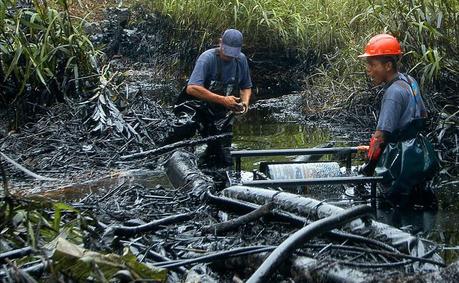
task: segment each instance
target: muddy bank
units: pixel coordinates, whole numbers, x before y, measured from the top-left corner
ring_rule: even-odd
[[[172,184],[156,185],[143,181],[142,177],[129,180],[120,178],[105,190],[86,193],[72,199],[66,199],[68,203],[82,212],[64,210],[63,227],[72,224],[79,229],[79,233],[84,237],[83,246],[95,252],[121,254],[126,248],[141,262],[162,268],[168,268],[168,282],[178,282],[182,280],[211,280],[211,282],[232,282],[239,279],[244,280],[250,277],[267,255],[263,253],[271,251],[312,218],[304,217],[286,212],[279,206],[275,210],[267,209],[272,215],[264,214],[224,232],[216,232],[218,225],[226,224],[239,218],[245,211],[228,203],[228,198],[223,198],[218,193],[214,182],[197,168],[196,155],[185,151],[177,151],[165,165]],[[294,253],[279,269],[274,275],[273,280],[305,280],[327,278],[333,282],[362,282],[400,279],[418,270],[431,265],[426,263],[413,265],[398,258],[397,254],[386,255],[377,253],[369,259],[373,263],[383,263],[384,268],[363,267],[359,268],[349,266],[350,262],[356,264],[356,249],[360,248],[362,252],[374,251],[386,245],[336,232],[325,237],[321,236],[313,239]],[[74,217],[84,219],[90,226],[75,226]],[[48,207],[44,208],[49,222],[57,215]],[[444,275],[443,271],[427,275],[437,278]],[[451,276],[455,276],[454,269],[450,268]],[[257,207],[258,203],[252,203],[249,207]],[[41,200],[42,206],[48,202]],[[63,260],[54,256],[53,260]],[[20,220],[17,225],[23,225]],[[26,231],[20,230],[21,235]]]

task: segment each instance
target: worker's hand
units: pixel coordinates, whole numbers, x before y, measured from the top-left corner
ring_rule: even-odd
[[[360,152],[368,152],[369,150],[369,146],[365,145],[359,145],[361,146],[357,146],[357,151]]]
[[[247,113],[248,109],[248,104],[244,102],[241,102],[239,103],[240,107],[239,111],[235,111],[234,113],[238,115],[242,115],[246,113]]]
[[[232,111],[237,112],[243,110],[240,108],[242,108],[240,104],[239,105],[240,98],[238,98],[234,96],[222,96],[221,100],[221,104],[226,108]]]
[[[249,106],[247,102],[242,102],[243,110],[241,114],[244,114],[248,112]]]

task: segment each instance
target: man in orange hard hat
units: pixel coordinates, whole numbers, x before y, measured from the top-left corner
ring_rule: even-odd
[[[363,54],[358,57],[366,59],[366,69],[367,73],[375,85],[384,85],[381,91],[383,94],[381,108],[376,129],[370,140],[368,156],[368,162],[359,170],[363,175],[370,176],[374,174],[376,169],[376,174],[384,177],[385,197],[396,206],[407,207],[412,203],[415,196],[413,192],[430,193],[425,185],[426,181],[431,178],[438,168],[438,162],[430,144],[420,133],[425,124],[427,113],[425,105],[421,95],[419,85],[413,77],[399,72],[398,62],[402,54],[400,43],[394,36],[387,34],[379,34],[370,39]]]

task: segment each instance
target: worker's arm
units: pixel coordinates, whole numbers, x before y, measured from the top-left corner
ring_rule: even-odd
[[[360,169],[360,173],[366,176],[372,176],[373,174],[379,159],[387,144],[388,133],[378,130],[371,136],[368,154],[368,162]]]
[[[245,89],[241,89],[240,92],[241,102],[243,103],[244,109],[243,113],[244,113],[248,111],[251,95],[252,93],[251,88],[247,88]]]
[[[187,86],[186,90],[187,94],[188,94],[202,100],[215,103],[220,104],[232,111],[237,111],[240,107],[238,104],[239,98],[232,96],[222,96],[212,92],[200,85],[191,84]]]

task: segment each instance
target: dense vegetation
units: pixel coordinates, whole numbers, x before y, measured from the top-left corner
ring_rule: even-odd
[[[49,104],[58,100],[63,100],[64,96],[78,94],[94,86],[94,76],[97,72],[96,60],[99,54],[83,30],[84,19],[73,17],[68,12],[67,1],[29,1],[1,0],[0,5],[0,78],[1,82],[0,91],[0,105],[14,109],[16,115],[23,113],[25,107],[38,107]],[[17,123],[21,119],[15,119]]]
[[[446,94],[437,98],[434,104],[444,106],[458,88],[459,62],[459,0],[412,0],[408,1],[392,0],[305,1],[295,0],[274,1],[270,0],[212,0],[208,1],[190,0],[186,1],[176,0],[150,1],[134,0],[122,4],[141,6],[152,12],[158,12],[169,17],[175,22],[178,40],[182,40],[187,30],[198,36],[196,44],[201,51],[227,27],[235,27],[243,31],[246,39],[246,48],[254,51],[267,49],[281,53],[294,49],[296,54],[312,56],[316,59],[312,61],[316,69],[308,83],[317,86],[315,92],[324,92],[324,100],[312,101],[308,110],[313,111],[327,110],[347,100],[350,94],[366,86],[362,66],[356,57],[362,50],[365,43],[372,35],[383,32],[390,32],[402,41],[405,52],[402,61],[405,70],[414,74],[420,81],[425,92],[433,93],[437,91]],[[26,96],[33,97],[34,102],[48,102],[63,95],[80,91],[80,78],[93,75],[96,71],[94,64],[97,52],[83,31],[84,18],[71,15],[81,15],[81,5],[95,6],[91,1],[75,1],[70,4],[72,13],[68,13],[68,1],[32,1],[33,5],[25,7],[15,0],[2,0],[0,4],[0,16],[2,21],[0,39],[1,57],[0,64],[1,94],[1,103],[10,103]],[[340,89],[332,94],[326,92],[331,84]],[[106,3],[91,9],[95,10],[105,7]],[[95,12],[89,16],[94,19]]]
[[[420,81],[426,101],[433,117],[437,139],[440,144],[445,136],[454,139],[458,121],[459,57],[459,1],[455,0],[368,0],[324,0],[301,1],[297,0],[274,1],[270,0],[211,0],[207,1],[191,0],[171,0],[155,1],[133,0],[121,3],[144,15],[156,13],[168,18],[166,43],[161,43],[178,54],[183,63],[189,65],[192,57],[185,49],[192,47],[201,51],[208,47],[227,27],[234,27],[244,31],[247,54],[278,54],[283,61],[286,54],[291,54],[297,62],[303,60],[307,63],[308,76],[296,76],[294,84],[303,83],[305,102],[304,110],[308,117],[341,119],[355,116],[353,120],[368,126],[360,117],[374,117],[375,106],[362,63],[357,57],[370,37],[381,32],[392,33],[401,40],[405,52],[401,61],[403,71],[408,71]],[[103,8],[116,5],[106,1],[95,4],[91,1],[31,1],[32,4],[20,4],[27,1],[1,0],[0,5],[1,30],[0,37],[0,104],[16,114],[16,123],[22,117],[19,113],[29,113],[23,107],[36,108],[75,94],[84,94],[103,105],[94,111],[97,129],[104,129],[99,122],[117,126],[117,131],[130,135],[119,114],[109,102],[115,95],[113,78],[107,68],[97,66],[97,58],[100,53],[93,45],[84,31],[85,20],[84,11],[90,10],[89,18],[99,20]],[[453,150],[448,155],[457,155],[457,141],[443,148]],[[132,17],[130,22],[143,21],[144,17]],[[106,119],[107,114],[114,119]]]
[[[286,0],[282,1],[262,0],[232,1],[216,0],[206,1],[192,0],[186,1],[172,0],[146,2],[152,9],[172,17],[181,28],[197,30],[202,32],[203,41],[216,36],[227,27],[235,27],[243,31],[246,37],[247,46],[263,48],[267,47],[280,51],[287,49],[296,49],[306,52],[313,51],[322,60],[333,60],[333,68],[342,74],[354,72],[357,68],[356,55],[360,53],[365,43],[372,35],[383,32],[390,32],[401,40],[406,51],[404,61],[409,68],[421,76],[424,87],[439,86],[440,74],[458,75],[459,54],[456,48],[459,44],[459,2],[454,0],[414,0],[406,1],[394,0],[384,1],[372,0],[368,1],[360,0],[336,1],[338,0],[314,1]]]

